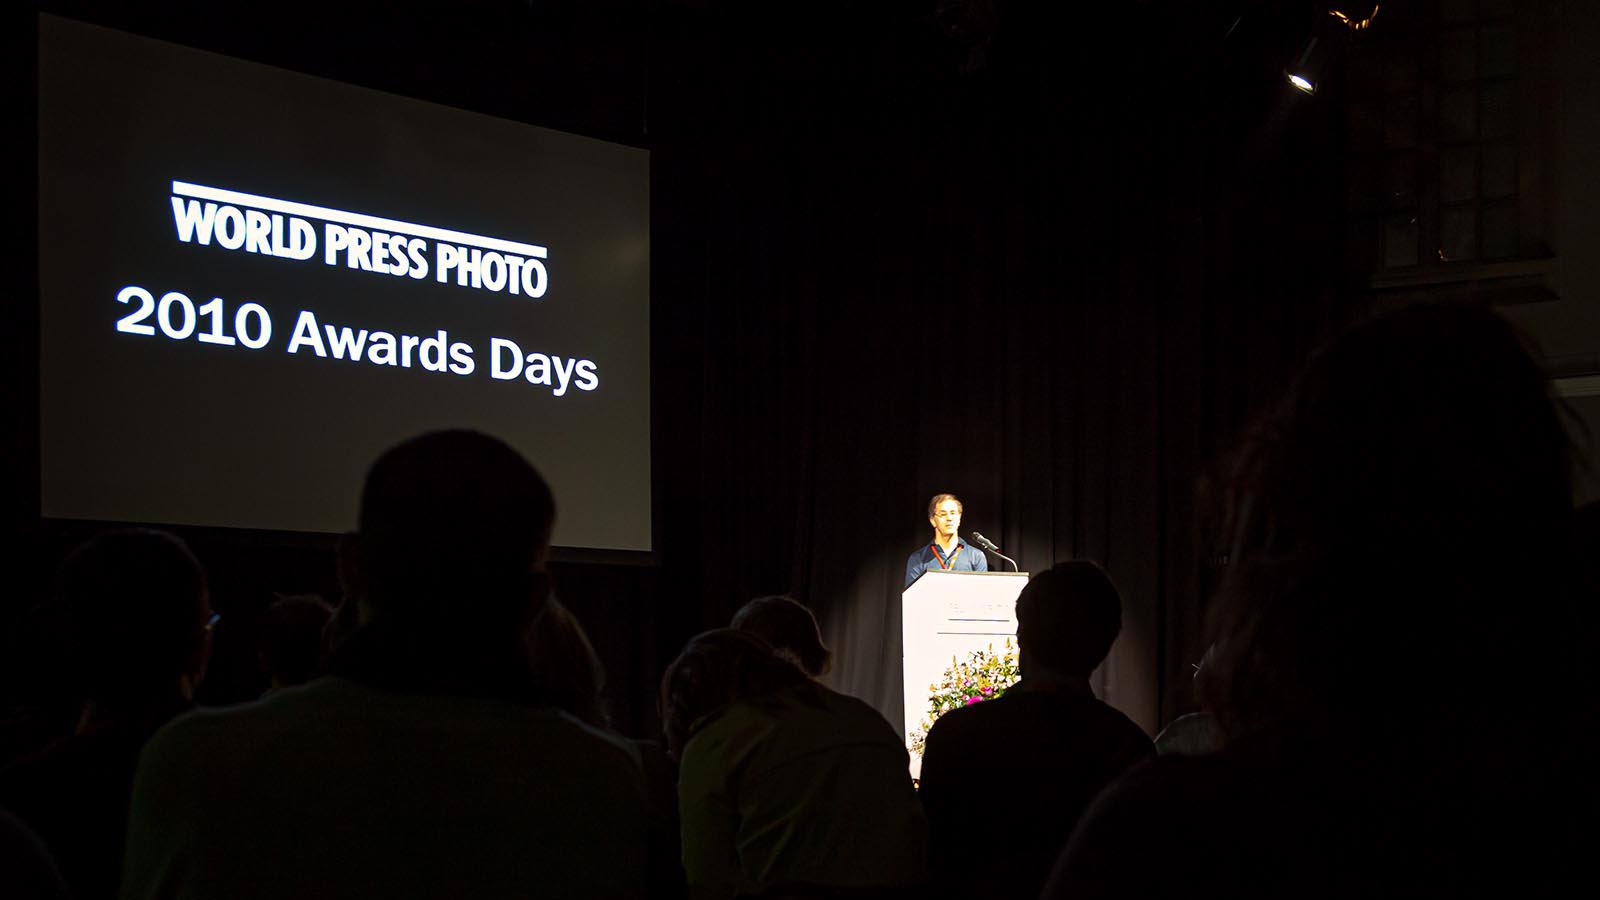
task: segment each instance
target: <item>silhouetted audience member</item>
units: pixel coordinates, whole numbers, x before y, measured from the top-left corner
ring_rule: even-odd
[[[683,866],[677,790],[678,786],[678,764],[667,752],[664,743],[658,739],[628,739],[628,743],[638,754],[654,816],[650,866],[653,896],[661,900],[671,900],[687,896],[687,882]]]
[[[131,788],[141,748],[159,727],[192,705],[194,691],[204,674],[209,652],[211,615],[204,572],[184,543],[168,533],[150,530],[119,530],[100,535],[73,552],[62,564],[57,597],[65,605],[86,698],[75,733],[0,771],[0,804],[22,819],[46,845],[75,896],[86,899],[116,895]]]
[[[1155,738],[1155,747],[1158,755],[1200,755],[1215,752],[1222,747],[1222,737],[1218,729],[1214,715],[1205,711],[1196,711],[1181,716],[1169,723]]]
[[[1571,557],[1575,562],[1569,603],[1577,624],[1577,633],[1590,636],[1591,640],[1600,641],[1600,499],[1585,504],[1576,511],[1570,536]],[[1596,696],[1600,696],[1600,653],[1587,655],[1587,665],[1584,676]]]
[[[338,647],[329,676],[242,707],[187,714],[158,733],[147,747],[135,782],[123,895],[130,900],[159,897],[267,898],[634,897],[645,892],[648,818],[643,781],[635,758],[625,744],[540,703],[525,632],[551,591],[544,565],[554,516],[552,493],[538,473],[509,446],[475,432],[453,431],[423,435],[382,454],[366,476],[357,529],[342,542],[339,556],[345,593],[359,603],[361,627]]]
[[[65,900],[72,896],[47,849],[25,824],[3,810],[0,810],[0,885],[4,886],[8,900]]]
[[[359,629],[361,623],[360,604],[353,598],[345,596],[333,607],[333,612],[323,632],[321,644],[321,654],[322,668],[326,671],[328,662],[332,659],[338,648]]]
[[[1164,758],[1133,771],[1097,801],[1074,834],[1045,897],[1518,897],[1555,895],[1589,881],[1595,833],[1594,695],[1576,674],[1593,639],[1572,627],[1565,538],[1572,513],[1570,448],[1541,370],[1509,324],[1485,309],[1426,305],[1367,322],[1316,355],[1288,401],[1251,438],[1236,462],[1228,493],[1230,561],[1211,619],[1216,651],[1203,686],[1227,740],[1221,754]]]
[[[534,675],[542,700],[596,729],[614,732],[603,696],[605,669],[580,622],[565,605],[552,596],[530,627],[528,637]],[[685,891],[677,822],[677,769],[659,741],[624,739],[639,758],[652,814],[652,841],[649,875],[657,897],[681,897]]]
[[[323,654],[323,638],[333,614],[332,608],[320,597],[313,595],[295,595],[279,598],[262,611],[256,621],[258,661],[261,671],[269,680],[269,692],[305,683],[320,674]]]
[[[893,728],[868,705],[820,686],[753,635],[725,628],[694,637],[663,676],[661,707],[669,747],[681,763],[679,789],[684,864],[692,898],[896,896],[923,883],[926,861],[926,824],[909,777],[907,752]]]
[[[1033,576],[1016,601],[1021,680],[1000,697],[948,712],[935,721],[926,740],[920,791],[930,825],[934,884],[949,897],[1036,897],[1073,826],[1093,798],[1117,776],[1154,753],[1149,737],[1123,714],[1097,699],[1090,689],[1089,675],[1106,657],[1121,628],[1121,597],[1105,572],[1092,561],[1070,561]],[[990,835],[990,823],[1005,823],[979,853],[967,852],[976,837]]]
[[[610,729],[610,722],[602,696],[605,682],[604,669],[580,623],[565,606],[553,597],[548,600],[529,630],[529,643],[535,677],[545,700],[594,728]]]
[[[832,669],[832,652],[823,644],[815,617],[808,608],[792,598],[780,595],[757,598],[747,603],[736,612],[730,624],[733,629],[753,634],[769,644],[777,655],[791,661],[813,678],[821,678]]]
[[[1201,755],[1216,752],[1222,748],[1223,737],[1215,715],[1205,709],[1181,715],[1171,722],[1156,736],[1155,747],[1158,755]],[[1209,646],[1200,663],[1194,665],[1193,685],[1197,695],[1204,696],[1204,680],[1209,670],[1210,663],[1214,656],[1214,649]]]

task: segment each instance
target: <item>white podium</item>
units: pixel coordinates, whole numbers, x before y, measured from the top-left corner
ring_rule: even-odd
[[[1016,640],[1015,600],[1028,580],[1028,573],[929,571],[918,577],[902,594],[903,699],[905,731],[909,753],[910,739],[929,711],[930,686],[938,683],[954,659],[965,659],[972,651],[988,649],[992,644],[999,653],[1007,639]],[[913,778],[919,776],[921,757],[911,753],[911,769]]]

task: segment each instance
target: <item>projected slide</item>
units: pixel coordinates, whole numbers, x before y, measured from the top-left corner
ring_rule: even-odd
[[[650,546],[648,154],[641,150],[441,107],[46,16],[40,19],[39,189],[42,512],[46,517],[331,532],[352,527],[363,469],[386,447],[425,430],[468,426],[505,438],[537,465],[553,485],[560,506],[557,545],[647,551]]]

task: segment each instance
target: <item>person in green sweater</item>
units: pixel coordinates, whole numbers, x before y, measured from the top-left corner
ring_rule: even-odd
[[[909,777],[907,752],[893,728],[871,706],[816,683],[754,635],[723,628],[693,638],[663,678],[661,704],[669,749],[680,762],[679,794],[684,866],[692,898],[702,900],[740,896],[831,895],[854,891],[911,892],[926,884],[926,822]]]

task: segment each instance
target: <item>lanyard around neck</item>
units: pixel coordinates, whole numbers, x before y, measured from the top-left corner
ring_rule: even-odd
[[[936,542],[929,546],[934,552],[941,569],[947,571],[951,570],[957,557],[962,549],[962,545],[958,543],[947,558],[943,556]]]

